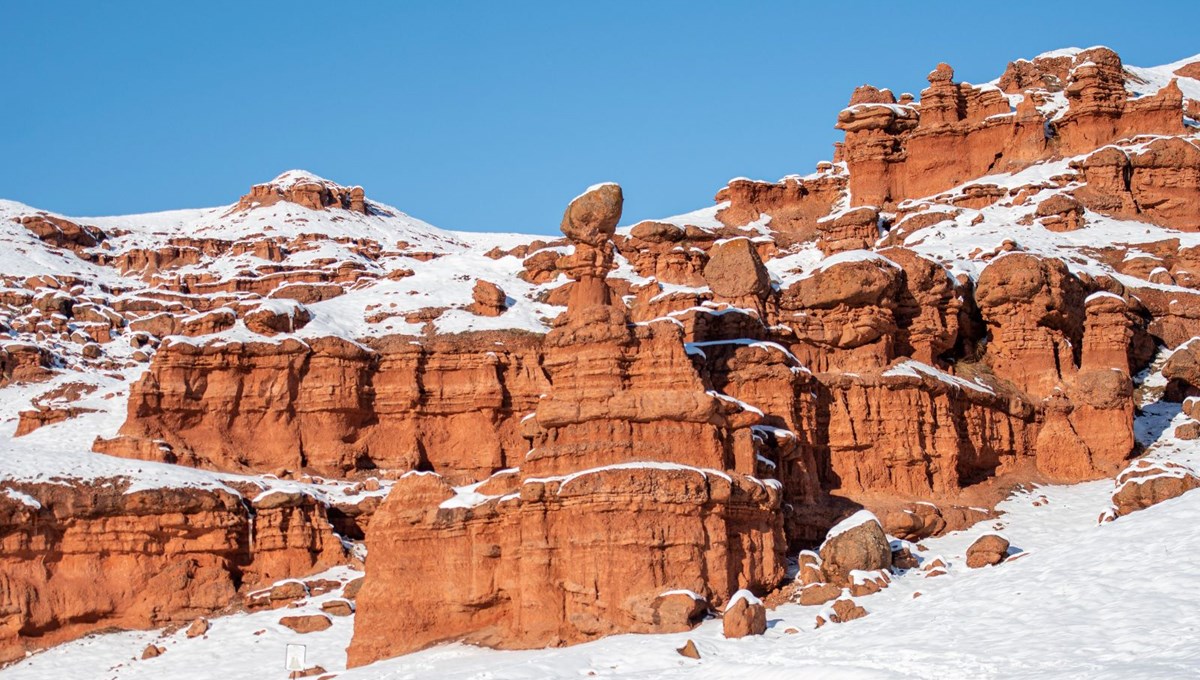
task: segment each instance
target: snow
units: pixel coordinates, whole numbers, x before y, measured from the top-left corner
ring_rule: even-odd
[[[882,373],[883,376],[909,376],[918,378],[930,377],[945,383],[961,388],[989,394],[995,394],[991,388],[979,382],[968,381],[916,360],[909,359],[896,364]]]
[[[585,469],[561,476],[534,478],[526,478],[525,483],[538,483],[559,482],[559,493],[571,482],[582,477],[613,470],[630,470],[649,469],[693,472],[707,479],[710,474],[731,482],[732,478],[726,473],[720,470],[693,467],[688,465],[658,461],[633,461],[631,462],[614,464]]]

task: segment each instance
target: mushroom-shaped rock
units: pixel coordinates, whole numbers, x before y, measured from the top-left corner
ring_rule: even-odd
[[[738,298],[748,296],[764,297],[770,290],[770,281],[768,273],[752,243],[747,238],[737,238],[715,244],[709,252],[709,260],[703,271],[704,278],[716,295],[726,298]]]
[[[1114,517],[1122,516],[1179,496],[1189,491],[1200,487],[1200,476],[1191,468],[1175,463],[1164,461],[1151,461],[1142,459],[1134,462],[1116,477],[1116,487],[1112,495],[1113,509],[1112,513]]]
[[[967,567],[972,568],[979,568],[985,566],[993,566],[1002,562],[1006,557],[1010,545],[1008,540],[997,534],[985,534],[976,540],[967,550]]]
[[[470,308],[473,313],[483,316],[498,316],[507,310],[507,297],[504,291],[496,284],[481,279],[476,281],[473,291],[473,302]]]
[[[851,572],[856,570],[869,571],[891,568],[891,554],[890,545],[880,523],[874,514],[866,510],[860,510],[831,528],[819,551],[822,563],[822,571],[828,582],[841,586],[848,586],[852,583]]]
[[[766,610],[762,601],[747,590],[742,589],[736,592],[730,600],[725,609],[723,620],[723,631],[726,638],[739,638],[751,635],[762,635],[766,629]]]
[[[591,186],[584,193],[572,200],[565,212],[561,225],[562,232],[572,240],[599,247],[611,238],[622,213],[623,197],[621,187],[613,182]]]

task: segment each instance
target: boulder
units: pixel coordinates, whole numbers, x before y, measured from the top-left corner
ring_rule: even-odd
[[[739,638],[751,635],[762,635],[766,629],[766,609],[762,601],[747,590],[738,590],[726,606],[723,618],[723,630],[725,638]]]
[[[473,302],[469,308],[474,314],[493,317],[498,316],[507,310],[507,297],[504,291],[496,284],[481,279],[476,281],[473,291]]]
[[[709,259],[703,270],[703,275],[714,294],[722,298],[735,299],[752,296],[757,297],[764,297],[770,291],[770,279],[768,273],[751,241],[745,238],[737,238],[716,244],[709,250]]]
[[[1143,459],[1135,461],[1117,476],[1115,488],[1112,495],[1112,517],[1120,517],[1179,496],[1187,492],[1200,487],[1200,476],[1191,468],[1180,464],[1167,461],[1152,461]]]
[[[682,656],[694,659],[700,659],[701,657],[694,642],[695,641],[688,639],[684,646],[675,650]]]
[[[612,237],[622,212],[623,198],[621,187],[613,182],[591,186],[584,193],[572,200],[565,212],[561,225],[562,232],[570,239],[595,247],[600,247]]]
[[[866,609],[858,605],[851,599],[844,598],[836,601],[817,616],[816,627],[820,628],[826,623],[842,623],[864,617],[869,613]]]
[[[998,534],[985,534],[979,538],[967,549],[966,560],[968,568],[977,568],[996,565],[1002,562],[1007,556],[1007,552],[1010,546],[1009,541]]]
[[[303,615],[287,616],[283,617],[279,620],[279,624],[301,634],[304,634],[326,630],[332,625],[332,620],[327,616],[320,614],[314,614],[312,615]]]
[[[210,622],[206,619],[202,617],[195,620],[186,630],[186,636],[189,638],[199,637],[205,635],[210,630]]]
[[[891,552],[889,542],[876,516],[867,510],[860,510],[831,528],[819,551],[822,571],[827,582],[841,586],[849,586],[852,582],[851,571],[871,571],[891,568]]]
[[[158,657],[167,650],[163,647],[152,644],[148,644],[144,649],[141,655],[141,660],[146,660]]]

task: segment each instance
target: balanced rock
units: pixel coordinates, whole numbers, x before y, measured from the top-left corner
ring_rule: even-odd
[[[561,225],[561,230],[568,238],[596,247],[600,247],[611,238],[622,213],[623,198],[621,187],[613,182],[591,186],[584,193],[572,200],[565,212]]]

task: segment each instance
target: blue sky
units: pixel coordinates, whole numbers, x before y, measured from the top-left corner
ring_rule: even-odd
[[[72,215],[116,214],[224,204],[288,168],[303,168],[345,184],[362,184],[369,196],[446,228],[552,233],[568,200],[589,184],[612,180],[626,189],[625,223],[705,207],[726,180],[737,175],[768,179],[810,171],[842,136],[831,126],[855,86],[864,82],[916,93],[939,60],[953,64],[961,80],[983,82],[998,76],[1009,60],[1064,46],[1109,45],[1136,66],[1171,62],[1200,50],[1195,31],[1196,6],[1189,2],[1096,2],[1069,6],[1048,2],[954,3],[650,2],[257,2],[147,2],[10,2],[0,12],[0,60],[5,76],[0,110],[0,196]]]

